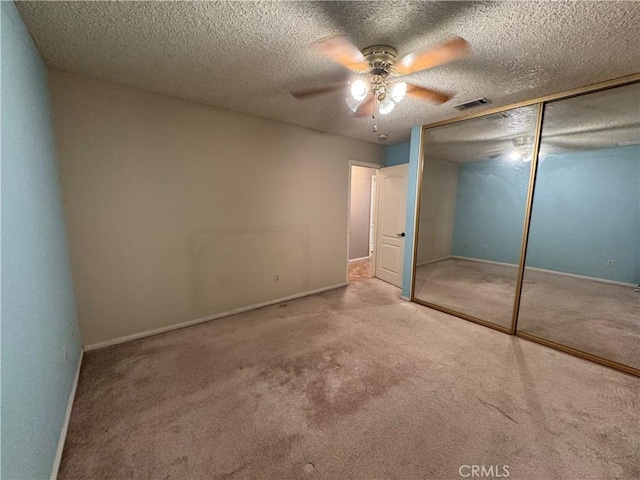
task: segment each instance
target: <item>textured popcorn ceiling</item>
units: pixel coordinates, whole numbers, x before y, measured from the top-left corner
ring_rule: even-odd
[[[541,156],[558,152],[597,149],[635,144],[640,144],[640,82],[624,86],[551,102],[546,105],[542,133]],[[508,155],[516,145],[522,145],[526,151],[532,151],[537,115],[537,105],[519,108],[426,130],[424,140],[426,156],[457,162],[474,161]]]
[[[348,34],[359,48],[382,43],[397,47],[400,56],[437,43],[454,34],[467,39],[475,50],[472,57],[409,76],[415,84],[457,92],[454,98],[440,107],[407,97],[390,115],[378,118],[379,132],[389,134],[389,144],[409,139],[409,127],[460,115],[451,105],[485,96],[497,106],[598,82],[640,71],[640,2],[498,2],[494,3],[454,2],[18,2],[18,7],[44,58],[50,67],[336,134],[375,142],[371,118],[353,119],[344,101],[345,91],[306,100],[295,100],[288,91],[318,86],[350,77],[346,70],[312,53],[307,45],[330,34]]]

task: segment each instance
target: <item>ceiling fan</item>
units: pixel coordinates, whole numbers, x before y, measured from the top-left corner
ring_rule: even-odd
[[[418,52],[409,54],[398,60],[395,48],[387,45],[376,45],[365,48],[361,51],[344,36],[334,36],[313,43],[312,48],[322,55],[357,74],[365,76],[365,78],[349,82],[351,94],[346,100],[349,107],[356,117],[375,116],[376,106],[379,113],[384,115],[392,111],[396,104],[400,102],[406,94],[416,98],[440,104],[449,100],[453,94],[422,87],[396,79],[407,75],[455,60],[470,53],[471,49],[467,41],[459,37],[454,37],[434,47]],[[296,99],[303,99],[345,88],[346,83],[340,83],[317,88],[290,92]]]

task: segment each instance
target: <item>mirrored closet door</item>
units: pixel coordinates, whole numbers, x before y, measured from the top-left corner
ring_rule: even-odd
[[[523,229],[538,110],[537,104],[425,130],[423,138],[424,160],[422,174],[414,282],[414,300],[461,314],[472,320],[490,324],[504,330],[511,328],[522,242]]]
[[[634,291],[640,281],[640,84],[638,83],[547,103],[545,107],[526,259],[517,329],[521,333],[640,369],[640,292]]]
[[[590,87],[531,101],[528,105],[423,127],[423,149],[415,242],[412,301],[640,376],[640,74]]]

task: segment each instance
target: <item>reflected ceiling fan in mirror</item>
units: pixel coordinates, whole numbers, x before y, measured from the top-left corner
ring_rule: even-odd
[[[426,88],[401,80],[400,77],[447,63],[467,55],[472,51],[467,41],[459,37],[454,37],[434,47],[418,52],[409,54],[398,60],[396,49],[386,45],[376,45],[365,48],[361,51],[344,36],[334,36],[313,43],[312,48],[325,57],[364,77],[348,83],[350,87],[351,96],[347,98],[347,104],[356,117],[375,116],[376,109],[382,115],[390,113],[406,94],[416,98],[440,104],[449,100],[453,94]],[[318,88],[291,92],[295,98],[302,99],[339,90],[345,87],[347,83],[339,83]]]

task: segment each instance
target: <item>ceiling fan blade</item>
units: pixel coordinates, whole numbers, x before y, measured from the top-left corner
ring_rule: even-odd
[[[453,95],[446,93],[440,91],[429,89],[412,84],[407,83],[407,94],[413,97],[429,101],[440,104],[445,102],[449,100]]]
[[[401,75],[405,75],[440,65],[446,63],[464,56],[471,52],[471,48],[468,42],[460,37],[455,37],[433,48],[420,52],[409,54],[400,59],[394,66],[394,70]]]
[[[347,37],[339,35],[323,39],[313,43],[311,47],[322,55],[331,60],[355,72],[359,73],[369,69],[369,65],[359,49],[353,45]]]
[[[369,94],[362,102],[354,112],[353,116],[357,118],[361,118],[373,115],[374,101],[374,95]]]
[[[304,99],[313,97],[319,95],[333,92],[345,88],[347,84],[345,83],[340,83],[321,87],[313,88],[302,90],[292,91],[291,94],[294,98],[299,99]]]

